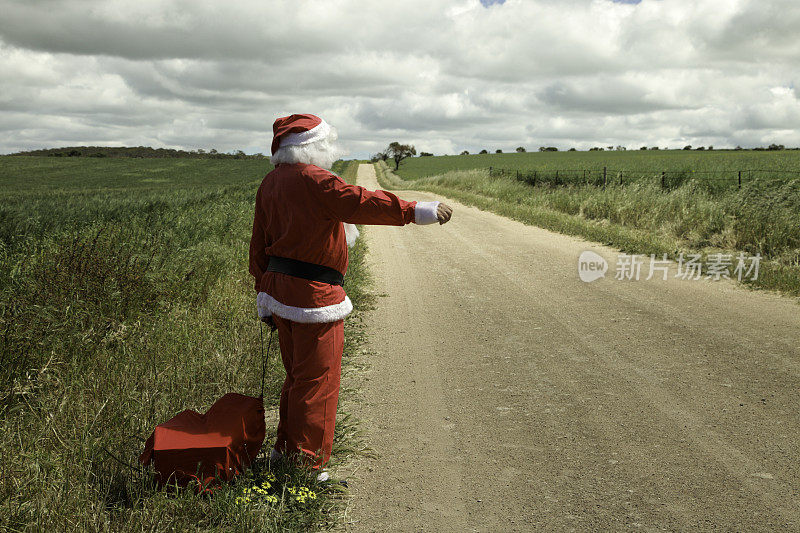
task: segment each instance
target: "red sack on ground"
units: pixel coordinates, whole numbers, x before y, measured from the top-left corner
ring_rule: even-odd
[[[185,410],[166,422],[157,426],[147,441],[139,460],[145,466],[152,462],[156,471],[156,480],[161,485],[176,482],[180,485],[185,485],[191,480],[199,481],[204,488],[216,479],[227,481],[241,473],[252,463],[262,446],[266,430],[262,398],[256,398],[233,393],[229,393],[218,400],[203,415],[191,410]]]

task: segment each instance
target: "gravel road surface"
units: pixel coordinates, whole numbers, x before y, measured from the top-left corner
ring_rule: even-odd
[[[751,291],[728,281],[674,279],[674,264],[668,280],[617,281],[613,277],[619,251],[540,229],[448,200],[454,211],[452,222],[443,226],[368,227],[365,232],[378,297],[376,310],[369,313],[369,370],[360,378],[361,400],[352,409],[361,417],[376,458],[358,460],[348,468],[353,493],[346,525],[347,531],[580,531],[592,529],[633,530],[800,530],[800,306],[795,299]],[[578,256],[589,249],[606,258],[611,268],[604,278],[588,284],[578,278]],[[357,183],[371,189],[379,188],[372,165],[360,165]],[[427,192],[395,191],[406,200],[434,199]]]

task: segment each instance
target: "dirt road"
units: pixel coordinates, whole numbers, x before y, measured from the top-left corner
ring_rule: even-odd
[[[357,414],[364,418],[370,444],[381,456],[358,461],[351,476],[353,493],[348,531],[502,531],[614,529],[659,530],[798,530],[800,526],[800,307],[795,300],[746,290],[727,281],[684,280],[618,281],[613,278],[617,251],[450,202],[456,213],[446,226],[370,227],[365,231],[378,292],[385,293],[369,317],[372,353]],[[588,284],[578,279],[577,258],[583,250],[594,250],[611,264],[607,277]],[[379,189],[370,164],[359,167],[358,184]],[[423,192],[397,192],[405,199],[432,199]]]

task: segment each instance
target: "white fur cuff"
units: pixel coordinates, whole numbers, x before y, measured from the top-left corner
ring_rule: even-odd
[[[438,222],[437,211],[440,201],[422,202],[417,201],[415,208],[415,224],[422,225],[432,224]]]

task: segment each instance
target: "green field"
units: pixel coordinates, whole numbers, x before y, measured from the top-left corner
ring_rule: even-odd
[[[383,161],[378,164],[379,181],[386,187],[428,190],[541,227],[611,245],[629,253],[667,255],[674,260],[681,253],[760,254],[763,259],[759,277],[751,286],[800,295],[800,176],[776,171],[800,170],[800,151],[764,152],[637,152],[582,152],[432,157],[420,157],[403,161],[399,178],[387,169]],[[650,168],[652,174],[624,180],[610,179],[605,187],[578,182],[556,185],[553,180],[555,169],[591,165],[595,168],[613,164],[620,168]],[[733,169],[737,166],[772,170],[771,174],[744,180],[740,190],[737,183],[709,181],[707,174],[690,171],[694,167],[709,170]],[[489,174],[489,164],[520,168],[522,173]],[[674,169],[664,188],[660,179],[659,165]],[[531,171],[537,169],[539,173],[535,182]],[[414,180],[414,176],[430,176]]]
[[[743,150],[739,151],[630,150],[626,151],[562,152],[541,152],[423,157],[416,157],[403,160],[397,175],[403,179],[415,179],[437,175],[456,170],[486,169],[490,167],[518,171],[539,171],[551,173],[555,171],[592,171],[596,173],[607,167],[613,178],[620,171],[632,174],[656,176],[663,172],[695,173],[699,175],[705,172],[716,173],[704,177],[733,179],[738,171],[759,170],[753,176],[761,179],[786,178],[785,170],[800,171],[800,150],[766,151]],[[392,169],[394,162],[388,161]]]
[[[227,391],[258,395],[260,384],[259,340],[252,278],[246,270],[255,190],[270,164],[262,160],[221,160],[0,157],[0,504],[0,530],[226,531],[281,530],[303,531],[335,519],[339,499],[332,488],[319,487],[309,474],[294,468],[279,473],[278,504],[236,504],[236,498],[253,479],[243,479],[205,498],[191,491],[156,491],[149,473],[137,467],[137,458],[152,427],[186,408],[202,411]],[[362,246],[352,252],[346,288],[357,307],[367,298],[359,285],[365,277]],[[265,395],[268,410],[275,407],[284,374],[278,357],[273,352]],[[338,426],[334,457],[341,459],[352,446],[351,426],[345,418]],[[283,489],[293,484],[312,486],[321,496],[299,504]],[[347,320],[346,353],[351,353],[361,338],[354,320]],[[352,179],[357,164],[351,164],[343,173]],[[267,446],[271,445],[273,424],[268,424]]]

